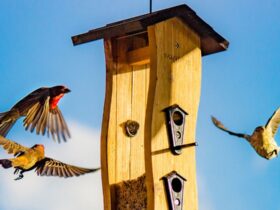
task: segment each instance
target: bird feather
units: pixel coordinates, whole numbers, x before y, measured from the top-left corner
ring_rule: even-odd
[[[45,157],[44,159],[39,162],[38,163],[36,169],[37,174],[41,176],[44,176],[49,174],[47,173],[50,168],[54,169],[52,170],[56,169],[57,173],[52,173],[52,175],[61,177],[65,177],[65,178],[69,177],[78,176],[87,173],[95,172],[95,171],[99,170],[99,168],[93,169],[86,168],[70,165],[57,160],[55,160],[51,158]]]
[[[273,137],[274,137],[278,129],[280,122],[280,108],[278,108],[272,115],[267,122],[265,126],[265,128],[270,129],[271,129],[271,130]]]

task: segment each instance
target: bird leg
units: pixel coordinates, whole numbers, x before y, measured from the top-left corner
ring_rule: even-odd
[[[278,156],[278,151],[276,149],[274,150],[270,153],[271,155],[271,156],[275,153],[276,156]]]
[[[17,180],[16,181],[21,179],[25,176],[23,176],[24,171],[21,170],[19,173],[19,176],[13,180]],[[16,169],[15,172],[18,173],[18,171],[21,169]]]
[[[278,151],[276,149],[272,152],[274,152],[277,157],[278,157]]]
[[[20,169],[16,168],[14,172],[14,174],[18,174],[18,173]]]
[[[276,149],[268,153],[269,158],[267,159],[271,159],[274,154],[275,154],[277,158],[278,156],[278,149],[277,151]]]

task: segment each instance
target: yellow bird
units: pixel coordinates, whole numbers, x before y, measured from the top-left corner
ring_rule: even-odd
[[[0,145],[6,150],[8,154],[12,154],[16,157],[8,159],[1,159],[0,164],[6,169],[11,167],[15,168],[14,174],[19,173],[19,176],[14,180],[18,180],[23,178],[23,173],[35,169],[37,175],[44,176],[56,176],[68,178],[67,177],[79,176],[86,173],[94,172],[100,169],[100,168],[91,169],[79,167],[67,164],[51,158],[45,157],[44,145],[40,144],[36,144],[30,148],[21,145],[13,141],[7,139],[0,135]]]
[[[260,156],[264,158],[269,160],[275,157],[277,157],[280,150],[274,138],[275,135],[278,129],[280,122],[280,108],[278,108],[269,119],[266,124],[265,126],[260,126],[256,127],[252,135],[243,134],[241,133],[237,133],[230,131],[219,121],[214,117],[212,115],[212,121],[216,127],[232,135],[246,139]]]

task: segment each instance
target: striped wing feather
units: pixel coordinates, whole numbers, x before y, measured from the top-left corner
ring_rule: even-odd
[[[4,136],[4,137],[8,134],[10,130],[13,126],[15,124],[16,120],[14,121],[12,120],[8,120],[10,121],[3,122],[1,123],[0,128],[0,135]],[[3,112],[5,113],[0,113],[0,121],[2,121],[4,117],[9,113],[7,112]]]
[[[26,96],[13,106],[13,108],[17,109],[21,113],[25,115],[29,110],[30,108],[36,104],[36,103],[45,101],[45,100],[49,94],[49,88],[43,87],[42,87],[32,92]]]
[[[23,146],[13,141],[7,139],[1,136],[0,137],[0,144],[7,152],[9,154],[17,155],[17,154],[27,151],[29,148]]]
[[[84,174],[94,172],[98,170],[99,170],[99,168],[93,169],[91,169],[80,167],[75,166],[67,164],[47,157],[42,160],[43,161],[38,162],[36,169],[37,175],[44,176],[57,176],[66,178],[75,176],[79,176]]]
[[[68,137],[69,139],[70,137],[70,133],[67,125],[63,117],[61,112],[57,106],[55,109],[50,109],[49,100],[50,102],[50,97],[48,97],[42,105],[39,101],[31,107],[28,112],[25,119],[24,120],[24,125],[26,130],[30,130],[32,133],[35,129],[37,134],[40,134],[45,135],[46,132],[49,137],[51,133],[53,140],[57,140],[60,144],[62,138],[66,143]]]
[[[61,138],[65,141],[69,138],[71,137],[68,127],[60,110],[57,106],[56,108],[51,110],[49,113],[48,118],[46,124],[47,128],[47,134],[49,137],[50,133],[53,139],[57,139],[59,143],[61,140]]]

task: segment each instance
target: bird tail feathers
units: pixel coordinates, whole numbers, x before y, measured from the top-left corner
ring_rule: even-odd
[[[17,119],[12,118],[14,117],[8,117],[12,114],[11,111],[7,111],[9,112],[0,113],[0,135],[1,135],[5,137],[8,133],[12,127],[15,123]]]
[[[7,159],[0,159],[0,165],[2,165],[2,167],[6,169],[12,167],[12,161],[11,161]]]

